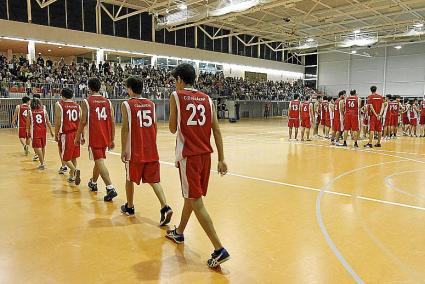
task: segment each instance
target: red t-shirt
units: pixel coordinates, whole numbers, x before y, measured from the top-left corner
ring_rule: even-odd
[[[213,104],[211,99],[206,94],[194,89],[184,89],[173,93],[177,107],[177,123],[176,160],[179,161],[186,157],[205,154],[213,152],[210,141],[213,117]]]
[[[377,115],[378,114],[379,116],[384,100],[384,98],[380,95],[376,93],[375,93],[368,96],[367,101],[369,105],[369,116],[372,116],[373,114],[372,109],[371,111],[371,107],[372,105],[374,109]]]
[[[20,104],[18,107],[18,128],[26,128],[26,118],[28,114],[29,109],[29,105],[27,104]]]
[[[290,102],[289,119],[299,119],[300,113],[300,101],[298,100],[294,100]]]
[[[129,160],[135,163],[142,163],[158,161],[159,157],[157,147],[157,143],[156,139],[157,135],[155,104],[150,100],[143,98],[132,98],[123,103],[127,110],[129,131],[128,139],[126,144],[127,148],[127,152],[130,155]]]
[[[84,100],[87,106],[88,112],[88,131],[89,135],[88,146],[94,148],[102,148],[109,147],[111,143],[112,129],[112,120],[111,111],[112,107],[111,102],[107,99],[100,95],[92,95],[88,97],[90,98]]]
[[[76,103],[70,100],[62,100],[58,102],[57,103],[61,110],[61,127],[59,131],[59,133],[64,133],[64,134],[77,131],[79,125],[80,117],[80,106]]]
[[[31,120],[31,139],[47,137],[46,136],[46,118],[47,114],[46,111],[43,106],[42,108],[34,109],[30,110]]]

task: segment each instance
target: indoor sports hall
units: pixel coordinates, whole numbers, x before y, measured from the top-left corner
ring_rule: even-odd
[[[215,0],[0,0],[0,279],[0,283],[406,283],[425,283],[425,2],[421,0]],[[134,184],[134,199],[130,189]]]

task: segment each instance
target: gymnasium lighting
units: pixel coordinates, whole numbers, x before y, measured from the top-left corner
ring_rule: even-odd
[[[354,34],[358,34],[362,31],[359,29],[357,29],[353,31]]]
[[[309,38],[305,41],[308,42],[313,42],[316,41],[312,38]]]
[[[304,42],[299,42],[298,46],[293,47],[296,49],[304,49],[315,48],[319,45],[318,44],[313,38],[309,38]]]
[[[378,42],[378,34],[373,32],[369,33],[364,32],[362,33],[357,33],[346,35],[340,36],[340,42],[339,46],[342,47],[347,47],[358,46],[362,47],[365,46],[370,46]]]
[[[358,51],[355,50],[351,51],[351,54],[356,54],[357,52]]]
[[[217,9],[210,11],[209,15],[216,16],[220,16],[231,13],[237,12],[241,12],[249,9],[257,5],[262,1],[258,0],[250,0],[246,1],[240,0],[233,0],[235,1],[230,1],[230,3],[229,4]]]
[[[177,8],[180,10],[187,10],[187,5],[185,3],[181,3],[177,5]]]
[[[417,23],[413,26],[416,28],[421,28],[425,25],[422,23]]]
[[[394,48],[399,50],[400,49],[403,47],[400,45],[396,46]]]

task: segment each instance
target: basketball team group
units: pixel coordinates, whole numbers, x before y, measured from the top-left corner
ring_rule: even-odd
[[[310,131],[313,126],[314,130],[313,135],[319,136],[319,126],[323,127],[323,137],[331,140],[332,145],[347,147],[347,139],[349,134],[354,142],[354,147],[359,147],[358,140],[363,138],[369,141],[363,146],[367,148],[381,147],[381,139],[396,139],[401,124],[404,136],[418,137],[425,137],[425,99],[419,105],[417,99],[413,99],[403,102],[401,101],[401,97],[397,95],[387,95],[385,98],[377,93],[377,87],[373,85],[370,89],[371,93],[365,101],[360,98],[355,90],[351,90],[348,95],[345,90],[339,92],[337,99],[318,95],[313,102],[313,97],[306,97],[302,103],[297,94],[289,104],[288,115],[289,139],[292,140],[293,135],[297,141],[299,128],[301,125],[301,141],[311,141],[310,136]],[[378,141],[373,145],[374,138]],[[363,133],[362,137],[359,136]]]
[[[33,161],[39,161],[38,171],[45,171],[45,154],[47,130],[57,143],[62,164],[59,173],[64,174],[69,170],[68,182],[73,185],[80,185],[82,174],[78,166],[81,145],[87,144],[90,160],[95,161],[88,185],[90,192],[98,192],[98,180],[100,176],[106,186],[105,202],[112,202],[117,193],[109,174],[106,159],[106,152],[115,148],[115,133],[114,110],[110,101],[99,94],[102,82],[97,78],[91,78],[88,82],[90,94],[83,102],[81,106],[75,102],[73,92],[67,88],[61,91],[62,99],[55,104],[53,129],[46,109],[39,97],[22,97],[22,104],[17,106],[13,118],[13,123],[18,126],[19,138],[27,156],[31,145],[35,154]],[[184,231],[193,212],[213,245],[214,250],[207,262],[208,267],[214,268],[231,258],[229,253],[223,246],[217,234],[212,221],[203,203],[203,197],[207,195],[211,166],[211,156],[213,150],[209,139],[213,133],[218,155],[218,173],[222,176],[227,173],[227,166],[224,159],[223,142],[216,114],[210,97],[193,88],[196,77],[195,68],[188,64],[181,64],[174,69],[172,74],[175,79],[176,90],[170,97],[169,129],[171,133],[176,134],[176,166],[179,171],[184,202],[179,225],[167,231],[165,237],[179,244],[184,243]],[[161,205],[159,226],[165,226],[170,223],[173,211],[167,202],[160,180],[160,166],[157,145],[157,133],[155,105],[152,101],[142,98],[143,82],[140,77],[131,77],[126,80],[127,91],[130,98],[122,103],[121,108],[122,121],[121,136],[121,159],[125,166],[127,202],[121,206],[121,212],[129,216],[135,216],[135,209],[133,201],[134,184],[146,183],[151,186]]]

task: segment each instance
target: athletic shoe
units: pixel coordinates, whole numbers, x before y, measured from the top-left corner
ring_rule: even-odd
[[[77,169],[75,172],[74,179],[75,177],[75,184],[78,185],[81,183],[80,172],[81,171]]]
[[[222,249],[216,250],[211,254],[211,258],[207,261],[207,263],[210,268],[214,268],[218,266],[222,263],[230,259],[230,255],[225,248],[220,248]]]
[[[166,235],[166,237],[174,241],[175,243],[180,244],[184,242],[184,235],[182,234],[177,234],[176,227],[172,230],[167,230]]]
[[[126,203],[121,206],[121,213],[126,214],[128,216],[134,216],[135,212],[135,209],[133,205],[133,208],[129,208],[127,204],[128,203]]]
[[[160,211],[161,217],[160,222],[160,226],[164,226],[168,224],[170,221],[173,214],[173,210],[167,205],[165,205]]]
[[[70,177],[67,179],[68,183],[75,183],[75,179],[76,178]]]
[[[67,172],[68,168],[66,166],[62,166],[62,168],[61,166],[58,172],[59,174],[63,175]]]
[[[359,146],[357,142],[355,142],[354,145],[355,148],[358,148]]]
[[[24,147],[24,152],[27,157],[29,153],[29,147],[30,146],[26,145]]]
[[[35,161],[36,161],[40,158],[36,155],[35,154],[32,160]]]
[[[45,170],[45,165],[40,165],[36,168],[39,170]]]
[[[111,202],[117,195],[117,193],[114,188],[110,189],[105,189],[107,190],[107,194],[104,197],[104,201],[107,202]]]
[[[380,143],[378,143],[374,145],[374,147],[378,147],[378,148],[382,147]]]
[[[345,140],[342,145],[344,147],[348,147],[347,142]]]
[[[364,147],[367,148],[373,148],[372,144],[368,143],[369,144],[365,144]]]
[[[98,190],[97,183],[93,183],[92,180],[91,178],[88,184],[88,188],[89,186],[90,191],[95,192],[99,191]]]

